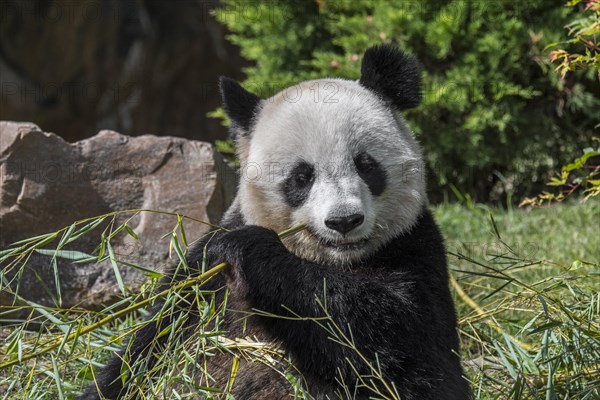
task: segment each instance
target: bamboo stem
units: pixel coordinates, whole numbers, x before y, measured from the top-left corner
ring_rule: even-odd
[[[57,348],[64,342],[69,342],[79,336],[93,331],[100,327],[109,323],[120,317],[127,315],[150,304],[159,298],[163,297],[174,291],[179,291],[197,284],[202,284],[214,276],[230,267],[229,263],[223,262],[196,277],[182,281],[150,297],[105,317],[95,323],[88,325],[65,337],[64,335],[59,338],[55,339],[55,343],[46,346],[37,352],[25,355],[20,358],[4,363],[0,364],[0,370],[37,357]],[[278,236],[283,239],[301,231],[307,227],[303,224],[281,231]]]

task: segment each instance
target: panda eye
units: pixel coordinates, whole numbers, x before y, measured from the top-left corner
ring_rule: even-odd
[[[302,187],[306,186],[311,183],[314,177],[314,170],[310,165],[303,164],[294,172],[293,179],[297,186]]]
[[[369,155],[365,153],[361,153],[355,158],[354,162],[357,169],[359,173],[363,174],[367,174],[371,172],[376,168],[376,162]]]
[[[302,187],[307,185],[311,182],[313,177],[313,173],[309,171],[309,172],[304,173],[300,173],[294,176],[294,180],[297,185]]]

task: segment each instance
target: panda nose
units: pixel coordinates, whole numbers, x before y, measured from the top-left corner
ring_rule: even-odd
[[[333,217],[325,220],[325,225],[329,228],[339,232],[345,234],[349,232],[363,223],[364,219],[364,215],[360,214],[353,214],[348,216],[340,217]]]

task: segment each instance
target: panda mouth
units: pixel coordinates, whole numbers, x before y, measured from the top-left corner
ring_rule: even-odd
[[[362,239],[360,240],[337,240],[339,241],[323,240],[322,243],[326,246],[338,250],[347,251],[358,250],[362,248],[366,244],[368,240],[366,239]]]
[[[325,238],[322,236],[315,233],[312,229],[308,228],[307,231],[320,245],[336,250],[341,251],[354,251],[362,249],[368,242],[368,238],[358,239],[342,239],[334,240]]]

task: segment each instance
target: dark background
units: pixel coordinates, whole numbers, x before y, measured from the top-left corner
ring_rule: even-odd
[[[219,120],[207,117],[220,103],[217,82],[219,74],[241,79],[240,69],[245,64],[237,48],[225,41],[226,28],[210,16],[210,10],[219,5],[217,1],[104,0],[0,0],[0,120],[33,121],[44,130],[54,132],[70,142],[92,136],[102,129],[112,129],[128,135],[150,134],[179,136],[199,140],[213,140],[225,137],[225,129]]]

